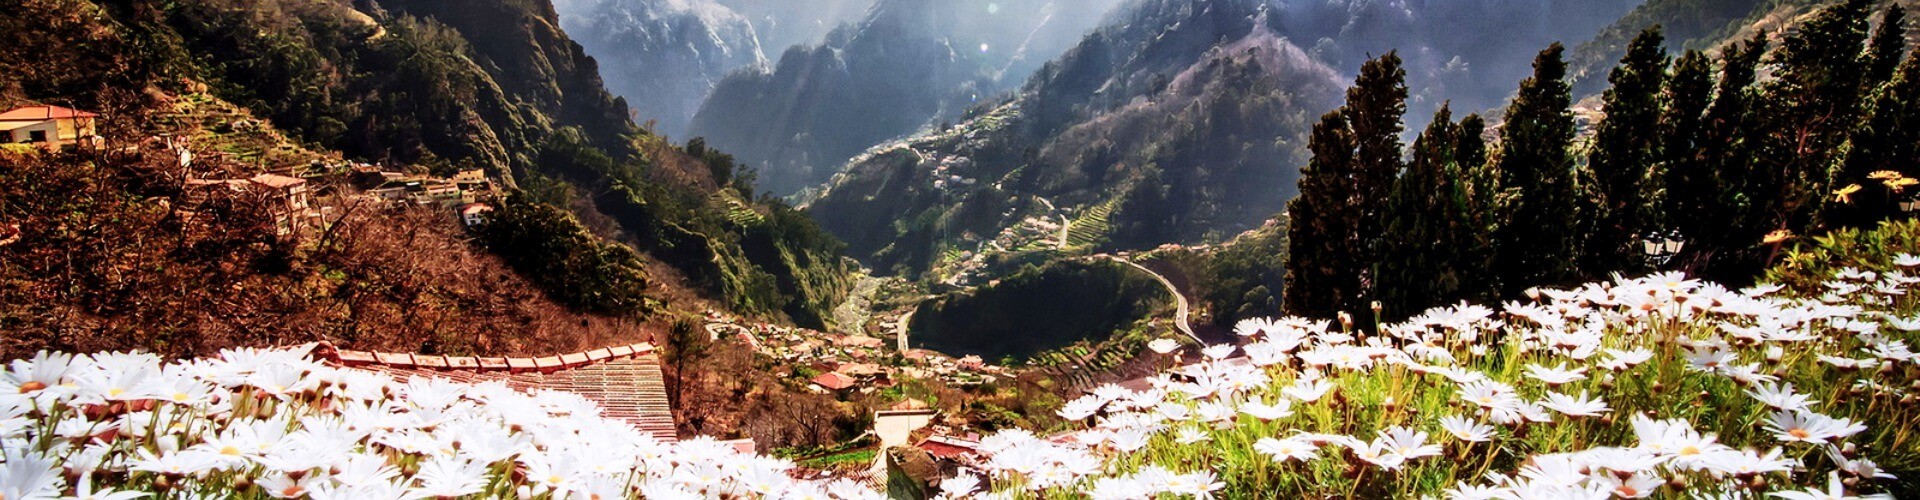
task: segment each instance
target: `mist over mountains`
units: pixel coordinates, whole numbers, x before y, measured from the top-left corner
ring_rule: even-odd
[[[1253,227],[1281,210],[1305,161],[1305,134],[1312,119],[1335,107],[1341,88],[1366,57],[1397,50],[1407,62],[1412,129],[1448,98],[1462,111],[1497,107],[1527,72],[1530,55],[1554,41],[1582,41],[1638,4],[1637,0],[1573,1],[1468,0],[1456,1],[1141,0],[1129,3],[1062,57],[1043,66],[1017,94],[989,112],[977,113],[955,129],[925,134],[851,163],[809,210],[872,267],[917,272],[933,266],[946,249],[973,249],[980,239],[1055,205],[1085,219],[1098,248],[1142,248],[1170,242],[1214,241]]]
[[[566,31],[599,61],[610,91],[625,98],[641,122],[653,122],[655,132],[677,137],[682,135],[699,105],[721,79],[734,70],[768,63],[767,54],[777,55],[791,45],[817,43],[832,29],[861,15],[873,0],[555,0],[554,6]]]
[[[915,132],[922,127],[959,116],[965,109],[1023,81],[1032,70],[1078,41],[1117,0],[1058,0],[1038,2],[883,0],[875,4],[861,21],[836,29],[819,45],[790,48],[770,67],[745,69],[722,80],[692,122],[688,135],[706,137],[709,143],[759,168],[763,187],[779,196],[825,181],[846,159],[877,143]]]

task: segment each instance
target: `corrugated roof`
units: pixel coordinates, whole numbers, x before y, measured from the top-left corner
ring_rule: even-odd
[[[677,441],[677,434],[658,356],[650,345],[636,344],[548,358],[481,358],[436,356],[319,349],[312,351],[321,357],[346,367],[387,373],[397,378],[423,376],[469,383],[497,381],[522,392],[543,389],[576,393],[601,405],[604,417],[623,420],[664,442]]]

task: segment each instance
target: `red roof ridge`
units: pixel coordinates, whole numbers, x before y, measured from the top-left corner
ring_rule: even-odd
[[[99,116],[94,113],[59,106],[47,105],[34,105],[17,107],[0,114],[0,121],[20,121],[79,118],[91,118]]]

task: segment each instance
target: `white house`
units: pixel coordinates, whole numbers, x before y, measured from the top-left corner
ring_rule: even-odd
[[[97,136],[97,114],[63,107],[45,105],[18,107],[0,114],[0,142],[11,143],[29,143],[52,147],[56,147]]]

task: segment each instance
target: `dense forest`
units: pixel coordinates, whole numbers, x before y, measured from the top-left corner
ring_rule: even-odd
[[[1064,260],[1030,268],[994,284],[963,294],[952,294],[926,301],[916,310],[910,328],[917,345],[954,355],[971,354],[996,362],[1005,359],[1019,360],[1041,351],[1062,347],[1083,340],[1099,341],[1111,333],[1139,320],[1171,300],[1164,287],[1147,275],[1115,262]]]
[[[1733,284],[1750,282],[1790,239],[1844,227],[1868,227],[1901,213],[1901,202],[1912,201],[1920,118],[1920,63],[1909,49],[1904,11],[1897,4],[1877,12],[1869,0],[1851,0],[1828,6],[1776,40],[1762,31],[1712,58],[1698,49],[1670,55],[1661,28],[1648,28],[1630,42],[1602,97],[1606,114],[1586,140],[1576,132],[1564,49],[1556,44],[1540,52],[1501,119],[1496,143],[1482,144],[1480,118],[1472,114],[1456,123],[1444,108],[1416,140],[1408,159],[1401,141],[1407,89],[1399,59],[1390,53],[1365,63],[1345,105],[1321,118],[1312,136],[1313,157],[1300,179],[1301,196],[1291,202],[1286,311],[1321,318],[1344,312],[1361,316],[1379,300],[1389,319],[1464,299],[1483,301],[1517,298],[1528,289],[1671,268]],[[1684,244],[1678,254],[1647,253],[1646,243],[1672,241]]]

